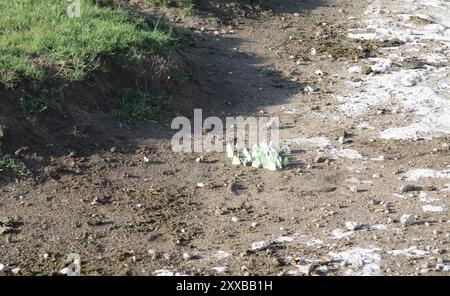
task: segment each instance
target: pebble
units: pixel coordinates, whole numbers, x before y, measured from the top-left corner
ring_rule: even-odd
[[[318,268],[318,270],[319,272],[323,274],[327,273],[329,272],[329,268],[325,265],[321,266]]]
[[[348,72],[351,73],[360,73],[362,72],[362,68],[359,66],[353,66],[349,68],[348,67]]]
[[[153,249],[149,249],[151,250],[148,250],[149,255],[150,255],[152,260],[156,260],[160,258],[160,253]]]
[[[323,163],[327,161],[329,159],[325,156],[319,155],[321,156],[317,156],[314,160],[314,162],[319,163]]]
[[[241,222],[241,218],[237,217],[238,216],[233,216],[232,218],[231,216],[231,221],[235,223]]]
[[[415,185],[411,184],[408,184],[401,186],[399,190],[401,191],[399,192],[405,193],[415,191],[420,191],[421,189],[421,188]]]
[[[349,185],[349,190],[352,192],[357,193],[359,190],[357,186],[355,185],[351,185],[350,187]]]
[[[19,148],[18,150],[16,150],[14,154],[16,155],[14,156],[21,157],[28,149],[29,151],[29,147],[23,147]]]
[[[294,259],[294,263],[293,263],[298,269],[301,274],[305,275],[309,275],[314,269],[314,265],[305,261],[306,260],[300,259]]]
[[[255,228],[259,226],[259,223],[255,222],[252,222],[251,225],[251,227]]]
[[[417,222],[416,220],[416,216],[411,214],[405,214],[401,216],[400,221],[402,225],[407,226],[411,225]]]
[[[193,257],[191,254],[187,253],[183,253],[183,259],[187,261],[191,260]]]
[[[350,221],[346,222],[345,221],[345,225],[347,229],[352,231],[360,229],[362,225],[361,223]]]
[[[251,245],[251,250],[255,251],[259,251],[268,249],[270,246],[271,245],[267,242],[263,241],[258,241],[260,242],[253,242]]]
[[[0,125],[0,139],[4,138],[5,136],[6,138],[6,130],[7,130],[6,126],[2,125]]]
[[[21,269],[17,267],[17,268],[12,269],[11,271],[14,275],[18,275]]]
[[[344,136],[340,136],[338,140],[340,142],[338,143],[344,144],[348,143],[349,139]]]
[[[317,70],[314,72],[316,74],[314,75],[323,76],[324,74],[322,70]]]
[[[193,30],[192,36],[195,38],[199,38],[199,39],[203,37],[203,35],[201,31],[197,30],[195,30],[194,32]]]
[[[313,87],[308,85],[308,87],[307,85],[304,89],[304,92],[310,94],[312,94],[317,90]]]

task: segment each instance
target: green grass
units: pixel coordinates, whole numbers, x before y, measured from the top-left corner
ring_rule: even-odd
[[[21,99],[21,101],[22,107],[25,112],[29,113],[34,114],[42,112],[48,108],[52,102],[59,100],[55,98],[55,94],[53,94],[49,91],[45,89],[43,90],[37,94],[31,95],[32,94],[26,95]]]
[[[141,91],[138,89],[124,89],[120,97],[120,108],[117,115],[118,119],[124,121],[134,122],[147,120],[160,121],[162,120],[162,116],[163,98],[157,96],[153,96]]]
[[[27,177],[31,175],[31,173],[27,168],[21,161],[14,159],[9,155],[7,154],[3,154],[0,150],[0,176],[4,174],[5,173],[11,173],[18,176],[23,177]]]
[[[157,28],[150,28],[143,18],[117,6],[115,0],[81,0],[81,17],[67,17],[67,6],[70,2],[66,0],[9,0],[0,2],[0,86],[13,87],[25,81],[42,82],[52,78],[60,78],[70,81],[82,81],[88,73],[102,68],[104,57],[120,57],[135,60],[144,55],[167,51],[172,44],[172,34],[166,31],[162,31]]]

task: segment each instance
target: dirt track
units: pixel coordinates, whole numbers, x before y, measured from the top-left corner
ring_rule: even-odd
[[[277,5],[269,3],[263,13],[231,6],[227,16],[207,7],[197,16],[182,17],[176,24],[185,31],[203,31],[183,49],[183,54],[193,66],[183,96],[170,98],[190,115],[192,107],[204,107],[205,116],[212,114],[219,116],[256,115],[279,116],[282,124],[281,137],[291,147],[293,162],[286,170],[275,172],[232,165],[225,154],[205,154],[203,163],[195,160],[201,155],[173,153],[170,148],[171,131],[155,125],[112,131],[109,140],[102,140],[74,153],[40,156],[38,148],[29,147],[28,158],[35,160],[37,177],[4,184],[0,189],[0,217],[11,230],[1,235],[0,262],[23,274],[59,274],[69,253],[81,254],[83,275],[111,274],[150,275],[160,274],[299,275],[303,274],[336,275],[449,275],[450,148],[448,112],[450,104],[448,60],[441,58],[449,55],[450,25],[444,18],[450,14],[449,2],[433,1],[444,6],[420,5],[402,1],[395,5],[380,1],[382,12],[378,16],[376,2],[341,0],[304,2],[289,0]],[[408,13],[414,15],[426,14],[443,27],[426,28],[427,24],[414,24],[417,35],[431,38],[410,40],[401,16]],[[376,32],[399,43],[352,39],[347,35],[372,33],[365,21],[382,28]],[[404,214],[416,215],[416,223],[405,226],[399,221]],[[263,250],[252,250],[252,243],[263,241],[269,245]],[[172,20],[177,11],[159,11]],[[350,230],[347,222],[357,222],[357,230]],[[203,188],[196,187],[199,182],[206,184]]]

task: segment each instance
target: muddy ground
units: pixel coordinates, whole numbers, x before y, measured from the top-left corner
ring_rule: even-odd
[[[76,129],[86,118],[74,123],[64,143],[50,141],[32,145],[20,156],[33,172],[33,178],[3,180],[0,190],[1,245],[0,260],[6,274],[33,275],[58,275],[68,254],[75,253],[81,256],[81,273],[85,275],[217,275],[449,275],[449,260],[450,150],[449,131],[445,123],[424,136],[389,140],[379,136],[379,131],[392,126],[405,126],[424,115],[399,109],[389,102],[380,104],[362,104],[368,111],[355,114],[348,111],[360,106],[362,101],[347,101],[341,97],[357,92],[368,93],[348,85],[384,74],[370,67],[374,62],[369,59],[386,57],[385,47],[401,52],[405,42],[350,39],[349,30],[368,27],[365,23],[372,15],[366,12],[376,1],[331,0],[327,1],[267,1],[260,10],[226,2],[216,6],[200,2],[196,15],[185,15],[176,9],[143,8],[153,15],[164,15],[187,40],[179,52],[187,74],[180,91],[168,95],[176,114],[192,116],[194,107],[204,108],[204,115],[228,116],[249,115],[279,116],[281,121],[281,138],[292,148],[291,163],[286,169],[276,172],[241,166],[233,166],[225,153],[185,154],[171,152],[170,140],[174,131],[155,123],[121,126],[108,121],[109,127]],[[407,67],[407,63],[393,63],[388,74]],[[440,61],[430,65],[445,72],[449,64]],[[402,215],[414,215],[414,224],[402,223]],[[91,126],[109,116],[103,113],[92,119]],[[382,9],[396,11],[387,1],[381,1]],[[17,138],[9,149],[21,148]],[[347,70],[356,65],[362,68]]]

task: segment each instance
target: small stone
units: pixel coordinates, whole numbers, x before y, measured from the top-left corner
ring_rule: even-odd
[[[405,193],[415,191],[420,191],[421,189],[421,188],[415,185],[411,184],[408,184],[401,186],[399,190],[401,191],[399,192]]]
[[[156,260],[160,258],[161,254],[157,251],[153,249],[149,249],[151,250],[148,250],[149,255],[150,255],[152,260]]]
[[[310,275],[310,274],[314,269],[314,264],[309,263],[304,260],[299,258],[295,258],[293,261],[293,265],[297,267],[300,273],[304,275]]]
[[[43,256],[44,260],[47,260],[49,258],[49,254],[48,253],[44,253]]]
[[[198,30],[194,30],[196,31],[193,31],[192,36],[195,38],[201,39],[203,36],[202,32]]]
[[[16,150],[14,154],[16,155],[14,156],[21,157],[28,149],[29,151],[29,147],[21,147],[20,149]]]
[[[349,190],[352,192],[357,193],[359,190],[357,186],[355,185],[351,185],[350,187],[349,185]]]
[[[349,221],[344,223],[346,224],[345,225],[348,230],[352,231],[360,229],[362,227],[361,223]]]
[[[361,68],[361,72],[365,75],[368,75],[372,73],[373,72],[371,67],[367,65],[365,65]]]
[[[340,136],[338,139],[339,143],[344,144],[348,143],[349,139],[344,136]]]
[[[272,266],[277,267],[283,266],[283,262],[280,258],[276,257],[275,256],[272,260]]]
[[[423,207],[422,205],[422,210],[425,212],[442,212],[446,210],[443,207],[439,206],[428,205],[424,205]]]
[[[255,222],[252,222],[251,225],[252,228],[255,228],[259,226],[259,223]]]
[[[381,202],[382,201],[376,198],[372,198],[371,201],[372,205],[379,205]]]
[[[144,159],[144,163],[149,163],[150,161],[150,159],[148,157],[144,156],[143,161]]]
[[[426,268],[422,268],[424,269],[420,269],[419,273],[422,274],[426,274],[430,272],[430,269]]]
[[[257,242],[253,242],[251,245],[251,250],[254,251],[259,251],[268,249],[270,246],[270,244],[264,241],[261,241]]]
[[[374,160],[381,161],[385,161],[389,160],[389,157],[386,155],[380,155]]]
[[[416,220],[416,216],[411,214],[405,214],[401,216],[400,221],[402,225],[407,226],[411,225],[417,222]]]
[[[235,223],[241,222],[241,218],[237,217],[238,216],[233,216],[232,218],[231,216],[231,221]]]
[[[187,253],[183,253],[183,259],[187,261],[191,260],[193,257],[191,254]]]
[[[353,66],[349,68],[348,67],[348,72],[351,73],[360,73],[362,72],[362,68],[359,66]]]
[[[18,275],[19,274],[21,269],[17,267],[17,268],[12,269],[11,271],[13,275]]]
[[[317,156],[314,160],[314,162],[319,163],[323,163],[328,160],[328,158],[324,156],[321,155]]]
[[[325,265],[321,266],[318,268],[318,270],[319,272],[323,274],[325,274],[329,272],[329,268]]]
[[[1,235],[5,234],[14,233],[15,231],[13,227],[3,226],[5,227],[0,227],[0,234],[3,234]]]
[[[314,87],[313,87],[309,85],[305,87],[304,90],[305,93],[312,94],[317,91],[316,90]]]
[[[7,128],[7,127],[3,125],[0,125],[0,139],[4,138],[5,136],[6,138]]]

